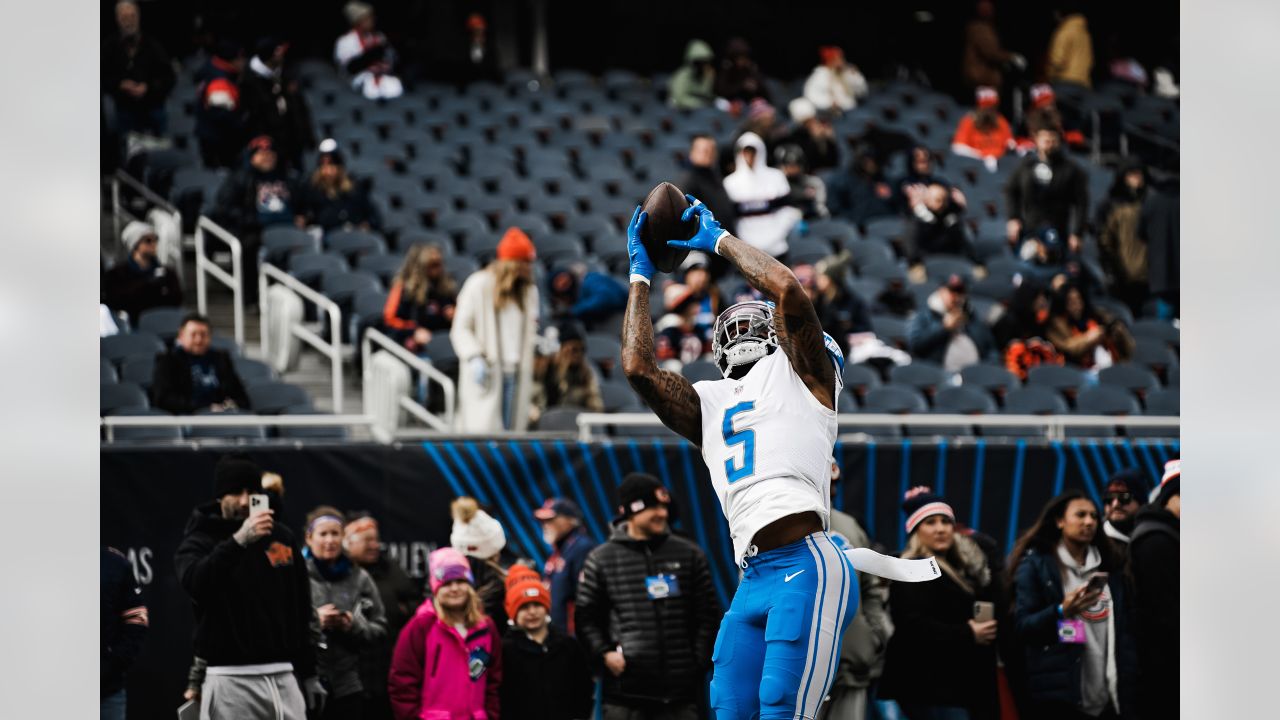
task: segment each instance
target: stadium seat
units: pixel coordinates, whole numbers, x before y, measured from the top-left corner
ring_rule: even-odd
[[[242,357],[235,357],[232,362],[236,372],[243,384],[247,385],[273,381],[277,380],[275,371],[267,364],[261,361]]]
[[[961,414],[991,414],[997,411],[996,403],[990,394],[986,390],[971,386],[958,386],[944,388],[938,392],[934,399],[934,406],[935,412]]]
[[[262,244],[264,249],[266,261],[278,266],[284,266],[289,256],[297,252],[316,251],[320,249],[312,236],[303,230],[296,227],[279,225],[266,228],[262,233]]]
[[[566,432],[572,432],[576,433],[578,429],[577,420],[578,415],[585,411],[583,408],[563,406],[549,409],[543,413],[537,424],[537,431]]]
[[[870,389],[878,387],[882,384],[880,373],[873,367],[863,364],[847,363],[844,368],[843,379],[845,391],[851,393],[860,403]]]
[[[1156,339],[1149,337],[1137,337],[1132,362],[1148,367],[1159,376],[1167,378],[1169,370],[1178,366],[1178,361],[1173,352],[1163,340]]]
[[[440,249],[446,258],[456,254],[455,246],[451,237],[444,233],[419,229],[413,229],[403,234],[398,238],[397,247],[400,252],[405,252],[414,245],[434,245]],[[364,256],[372,259],[379,256]]]
[[[246,389],[249,397],[250,406],[255,413],[262,415],[270,415],[277,414],[290,406],[311,405],[311,398],[305,389],[299,386],[283,382],[268,381],[252,384],[248,384]]]
[[[1017,376],[1002,366],[982,363],[965,367],[960,372],[962,386],[971,386],[983,389],[994,396],[998,400],[1003,400],[1010,390],[1022,386]]]
[[[1083,372],[1073,367],[1052,365],[1041,365],[1031,368],[1028,373],[1027,385],[1048,387],[1063,394],[1069,398],[1073,396],[1084,386],[1088,383],[1088,378]]]
[[[1005,397],[1004,408],[1005,414],[1035,415],[1060,414],[1065,414],[1069,411],[1066,401],[1057,391],[1050,387],[1035,385],[1011,389]]]
[[[141,354],[125,358],[122,364],[120,380],[127,383],[133,383],[145,390],[149,390],[152,384],[156,355]]]
[[[714,381],[723,379],[723,375],[717,366],[712,362],[705,360],[696,360],[692,362],[684,364],[681,370],[681,374],[692,383],[695,383],[703,380]]]
[[[190,312],[180,307],[157,307],[143,311],[136,322],[137,330],[153,333],[164,341],[172,340],[177,335],[183,318]]]
[[[871,319],[873,331],[887,344],[903,348],[907,347],[907,322],[897,317],[886,315],[873,315]]]
[[[537,250],[538,259],[542,261],[549,267],[561,261],[585,260],[586,252],[579,240],[568,234],[550,234],[535,239],[534,243]]]
[[[895,255],[892,248],[887,242],[877,239],[868,239],[845,243],[844,247],[849,250],[855,265],[860,269],[869,266],[896,265]]]
[[[128,382],[109,384],[100,384],[100,414],[105,415],[122,408],[146,408],[150,406],[145,392],[136,384]]]
[[[461,255],[445,258],[445,267],[446,273],[454,279],[459,285],[472,273],[479,269],[479,265],[477,260],[469,256]]]
[[[182,429],[176,425],[166,427],[117,427],[112,430],[113,442],[124,443],[176,442],[182,440]],[[169,413],[161,409],[146,407],[123,407],[107,414],[116,417],[135,417],[142,416],[171,417]]]
[[[955,274],[970,280],[974,277],[975,266],[973,262],[964,257],[942,254],[936,254],[924,258],[923,262],[927,276],[931,283],[939,284],[945,281],[950,275]]]
[[[922,413],[927,412],[928,406],[924,396],[913,387],[897,385],[886,385],[873,388],[868,391],[864,399],[864,411],[871,413],[889,413],[893,414]]]
[[[343,258],[336,255],[313,253],[303,253],[290,256],[288,270],[289,274],[311,287],[318,288],[322,277],[327,274],[347,271],[349,266]]]
[[[1146,396],[1146,414],[1156,416],[1180,416],[1180,392],[1176,387],[1156,389]]]
[[[605,412],[619,412],[638,405],[638,401],[633,390],[625,380],[617,380],[601,379],[600,388]]]
[[[1084,388],[1079,393],[1076,399],[1076,409],[1079,414],[1100,415],[1136,415],[1141,413],[1141,408],[1135,396],[1125,387],[1103,383]]]
[[[100,357],[118,365],[127,357],[138,355],[154,355],[164,351],[164,343],[154,333],[143,331],[139,331],[127,334],[119,334],[100,338]]]
[[[1142,398],[1147,393],[1158,388],[1160,384],[1158,378],[1146,367],[1131,363],[1124,363],[1101,369],[1097,375],[1100,382],[1124,388]]]
[[[1180,345],[1180,333],[1179,328],[1168,322],[1154,319],[1145,318],[1132,322],[1131,331],[1135,338],[1150,338],[1162,341],[1175,348]]]
[[[324,246],[329,252],[336,253],[350,260],[360,255],[387,253],[386,242],[380,235],[369,232],[350,230],[338,230],[324,234]]]
[[[597,365],[605,377],[621,376],[616,365],[620,362],[621,345],[617,335],[607,335],[597,332],[586,334],[585,341],[585,350],[587,358]]]
[[[400,271],[405,259],[403,255],[393,254],[373,254],[361,256],[357,260],[357,270],[369,273],[377,277],[385,287],[389,288]]]
[[[338,271],[323,274],[321,281],[321,290],[323,294],[341,305],[348,304],[355,293],[365,290],[383,290],[381,283],[375,274],[365,271],[357,271],[351,272]]]
[[[277,429],[278,436],[282,438],[297,439],[346,439],[348,435],[347,428],[340,426],[284,426]],[[323,411],[314,409],[308,404],[285,407],[279,414],[284,415],[305,415],[324,416],[333,414]]]
[[[839,219],[832,218],[828,219],[817,219],[808,222],[808,236],[825,241],[836,246],[848,246],[858,241],[858,235],[855,227],[849,223]]]
[[[998,301],[1005,301],[1011,297],[1015,288],[1012,276],[999,274],[991,274],[985,277],[970,283],[969,288],[971,299],[982,298]]]
[[[918,359],[906,365],[896,365],[892,367],[889,373],[890,382],[896,385],[908,386],[913,387],[922,392],[926,398],[931,398],[943,387],[949,383],[950,378],[940,365],[927,361]]]
[[[108,360],[104,358],[100,358],[100,384],[113,384],[119,382],[120,378],[114,365]]]
[[[900,217],[882,217],[869,220],[864,225],[863,238],[874,238],[888,240],[896,238],[902,234],[905,228],[905,223]]]
[[[1011,256],[999,256],[992,258],[988,258],[984,264],[987,270],[988,276],[999,276],[1012,277],[1024,272],[1026,268],[1021,261]]]
[[[875,261],[867,264],[858,266],[860,276],[864,278],[873,278],[888,282],[896,281],[905,284],[907,280],[907,271],[895,261]]]
[[[434,333],[425,350],[433,364],[442,372],[450,374],[458,369],[459,360],[453,347],[448,333]]]
[[[789,248],[788,261],[793,267],[800,264],[815,264],[821,260],[833,254],[830,244],[826,240],[802,237],[796,237],[789,240]]]
[[[440,215],[435,219],[435,229],[452,237],[455,241],[466,236],[490,234],[492,232],[486,220],[478,215],[467,213],[454,212]]]
[[[469,235],[463,238],[461,244],[462,252],[485,266],[496,256],[497,248],[501,240],[500,236],[490,232],[476,235]]]

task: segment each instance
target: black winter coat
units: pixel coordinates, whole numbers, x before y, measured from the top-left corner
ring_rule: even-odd
[[[112,95],[119,107],[135,110],[143,110],[161,107],[174,86],[176,78],[169,58],[159,43],[143,33],[134,40],[136,47],[131,56],[124,38],[115,37],[103,42],[101,61],[102,88],[105,93]],[[136,98],[122,91],[118,85],[126,79],[147,84],[147,90],[141,97]]]
[[[102,547],[100,563],[100,629],[101,643],[100,666],[100,695],[104,698],[124,689],[127,671],[141,651],[148,627],[146,608],[141,596],[141,590],[128,560],[118,551],[112,548]]]
[[[996,717],[996,653],[994,645],[983,646],[976,643],[968,621],[973,618],[974,600],[992,600],[990,585],[970,595],[945,572],[939,579],[923,583],[890,583],[889,607],[895,628],[886,652],[885,667],[879,690],[879,697],[914,703],[966,707],[975,718]]]
[[[177,347],[156,356],[150,393],[152,405],[177,415],[191,414],[199,409],[193,405],[193,390],[189,355],[182,349]],[[247,394],[227,352],[210,348],[207,352],[220,384],[220,394],[213,402],[222,402],[228,399],[234,400],[239,409],[251,409]]]
[[[250,138],[264,134],[271,136],[281,159],[295,170],[300,167],[304,149],[310,149],[316,145],[309,108],[293,77],[283,74],[277,77],[263,77],[247,66],[240,84],[241,102],[247,116],[246,135]]]
[[[401,630],[413,616],[423,597],[422,584],[410,577],[395,560],[383,553],[376,563],[363,567],[373,580],[383,604],[387,627],[387,634],[361,653],[361,679],[365,695],[383,698],[387,697],[387,679],[390,669],[390,661],[394,646]]]
[[[732,233],[736,231],[737,212],[735,203],[729,199],[723,185],[723,179],[713,167],[689,167],[680,177],[679,186],[686,194],[690,194],[705,204],[712,212],[723,228]]]
[[[1016,567],[1014,581],[1014,613],[1016,629],[1025,651],[1029,695],[1032,701],[1078,707],[1081,699],[1082,668],[1085,645],[1059,642],[1057,634],[1058,606],[1064,599],[1061,569],[1054,554],[1032,549]],[[1114,615],[1118,699],[1122,718],[1136,718],[1136,684],[1138,663],[1132,629],[1132,610],[1122,572],[1104,565],[1102,569],[1110,572],[1108,584]]]
[[[177,274],[157,263],[145,271],[130,259],[125,259],[104,274],[102,285],[104,301],[111,309],[127,313],[132,323],[136,325],[142,312],[155,307],[181,307],[183,295]]]
[[[1046,176],[1045,170],[1037,170],[1037,166],[1043,164],[1036,153],[1023,159],[1011,175],[1005,189],[1007,218],[1022,221],[1022,235],[1026,236],[1045,226],[1056,229],[1063,243],[1072,232],[1082,235],[1086,226],[1088,209],[1088,184],[1085,170],[1061,153],[1048,162],[1048,182],[1043,181]]]
[[[722,614],[705,554],[698,546],[671,534],[643,542],[628,537],[625,523],[619,525],[610,540],[588,554],[576,595],[576,633],[592,660],[599,664],[606,653],[621,646],[627,668],[620,678],[603,669],[605,701],[618,704],[686,702],[700,698],[711,663],[712,650]],[[660,574],[676,575],[680,595],[661,599],[650,599],[645,578]]]
[[[270,535],[242,548],[232,536],[244,520],[223,518],[217,500],[194,508],[174,559],[179,584],[192,600],[195,619],[194,654],[206,660],[209,666],[291,662],[298,677],[305,679],[316,675],[315,643],[311,642],[313,630],[318,641],[318,624],[313,625],[310,584],[300,545],[292,532],[278,521]]]
[[[1180,597],[1179,593],[1180,519],[1162,507],[1148,506],[1139,510],[1129,548],[1129,566],[1134,592],[1135,637],[1139,664],[1138,690],[1144,717],[1159,718],[1177,718],[1179,711],[1178,682],[1180,662],[1179,636]]]
[[[592,716],[594,701],[594,684],[584,650],[577,640],[551,625],[543,645],[532,641],[524,632],[517,629],[507,633],[503,641],[503,676],[499,691],[503,720],[584,720]]]

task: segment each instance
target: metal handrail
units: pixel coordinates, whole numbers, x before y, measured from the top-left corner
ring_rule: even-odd
[[[291,327],[291,333],[330,359],[331,367],[333,412],[341,414],[343,407],[343,358],[341,338],[342,316],[340,307],[332,300],[270,263],[262,263],[259,273],[260,346],[263,358],[269,357],[269,345],[267,295],[269,280],[274,280],[305,299],[315,304],[328,315],[330,327],[330,341],[326,341],[309,328],[297,323]]]
[[[123,427],[147,428],[168,427],[323,427],[366,425],[372,424],[372,418],[364,415],[301,415],[269,416],[232,414],[228,415],[155,416],[106,416],[100,418],[100,425],[106,430],[106,443],[114,442],[114,428]]]
[[[112,193],[112,214],[114,237],[118,239],[122,230],[120,219],[121,211],[127,212],[132,217],[132,213],[125,209],[121,201],[120,185],[126,185],[150,202],[167,212],[174,214],[181,227],[181,211],[162,196],[156,193],[142,182],[122,170],[117,169],[110,178]]]
[[[885,425],[947,427],[1001,427],[1035,425],[1044,426],[1049,439],[1062,439],[1066,427],[1113,427],[1180,428],[1180,418],[1163,416],[1001,415],[954,415],[859,413],[837,415],[837,424],[843,427],[862,425],[875,426]],[[593,427],[607,425],[637,427],[656,426],[663,424],[654,413],[581,413],[576,417],[580,441],[590,441]]]
[[[206,274],[210,275],[231,289],[233,296],[234,328],[234,336],[238,345],[243,347],[245,342],[244,331],[244,316],[242,264],[241,260],[243,249],[241,241],[228,231],[202,214],[197,221],[195,233],[195,251],[197,295],[197,309],[203,315],[207,315],[207,287]],[[231,274],[226,271],[205,254],[205,236],[206,232],[225,243],[230,248],[232,263]]]
[[[440,418],[409,397],[400,397],[400,406],[428,425],[442,432],[452,432],[456,402],[456,390],[453,380],[429,363],[418,357],[375,328],[367,328],[361,343],[361,353],[363,372],[363,386],[366,393],[372,386],[371,380],[372,366],[371,360],[374,344],[379,346],[410,367],[424,374],[441,385],[444,392],[444,417]],[[365,405],[367,412],[368,404],[366,400]]]

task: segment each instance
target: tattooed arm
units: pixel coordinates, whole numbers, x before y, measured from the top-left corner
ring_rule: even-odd
[[[639,281],[632,281],[623,322],[621,359],[623,371],[633,389],[640,395],[666,426],[696,445],[701,445],[701,413],[700,398],[688,380],[679,374],[660,369],[657,364],[654,349],[654,335],[649,305],[649,285]]]
[[[817,400],[825,406],[834,409],[835,397],[833,366],[825,350],[822,328],[812,303],[790,269],[777,260],[726,232],[716,245],[716,252],[734,264],[750,284],[775,303],[774,324],[780,348],[785,352],[793,367]]]

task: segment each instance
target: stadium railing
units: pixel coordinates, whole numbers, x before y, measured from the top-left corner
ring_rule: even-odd
[[[198,218],[195,231],[195,252],[197,296],[197,308],[200,314],[208,316],[208,291],[206,275],[220,282],[231,290],[233,297],[234,337],[237,344],[243,348],[245,343],[242,262],[243,246],[239,239],[230,232],[203,215]],[[207,253],[206,240],[208,236],[227,245],[231,255],[231,272],[224,269]]]
[[[361,342],[361,353],[363,373],[363,403],[366,414],[374,419],[372,430],[375,438],[383,442],[390,442],[398,429],[398,423],[384,424],[378,421],[383,415],[375,405],[380,401],[372,395],[378,391],[379,384],[374,381],[374,374],[378,371],[373,361],[374,345],[411,369],[420,372],[442,386],[444,395],[444,410],[442,416],[432,413],[410,396],[401,395],[396,398],[396,409],[403,409],[437,431],[448,432],[452,429],[456,402],[456,389],[453,380],[429,363],[415,355],[377,329],[367,328]]]
[[[372,419],[363,415],[257,415],[235,414],[221,415],[204,415],[172,416],[100,416],[100,424],[105,430],[104,441],[109,444],[115,442],[114,428],[141,428],[174,427],[182,428],[205,427],[339,427],[347,428],[371,425]],[[183,439],[181,443],[198,442],[194,439]]]
[[[147,220],[146,216],[139,217],[126,201],[124,189],[128,189],[150,205],[152,210],[159,210],[172,216],[173,227],[179,228],[177,245],[167,242],[165,236],[161,235],[161,246],[156,249],[162,263],[178,273],[179,281],[185,284],[186,279],[183,275],[181,231],[182,217],[180,210],[140,181],[122,170],[117,170],[107,178],[111,189],[111,214],[113,229],[113,240],[120,242],[121,233],[127,221],[136,220]]]
[[[343,367],[344,355],[341,340],[342,315],[340,307],[334,301],[311,288],[271,263],[262,263],[259,273],[259,297],[261,354],[264,358],[270,357],[268,288],[272,282],[282,285],[303,299],[314,304],[329,317],[329,339],[327,340],[310,328],[300,323],[291,323],[290,332],[328,358],[331,366],[331,387],[333,412],[340,414],[343,409]],[[241,312],[237,295],[237,319]]]

